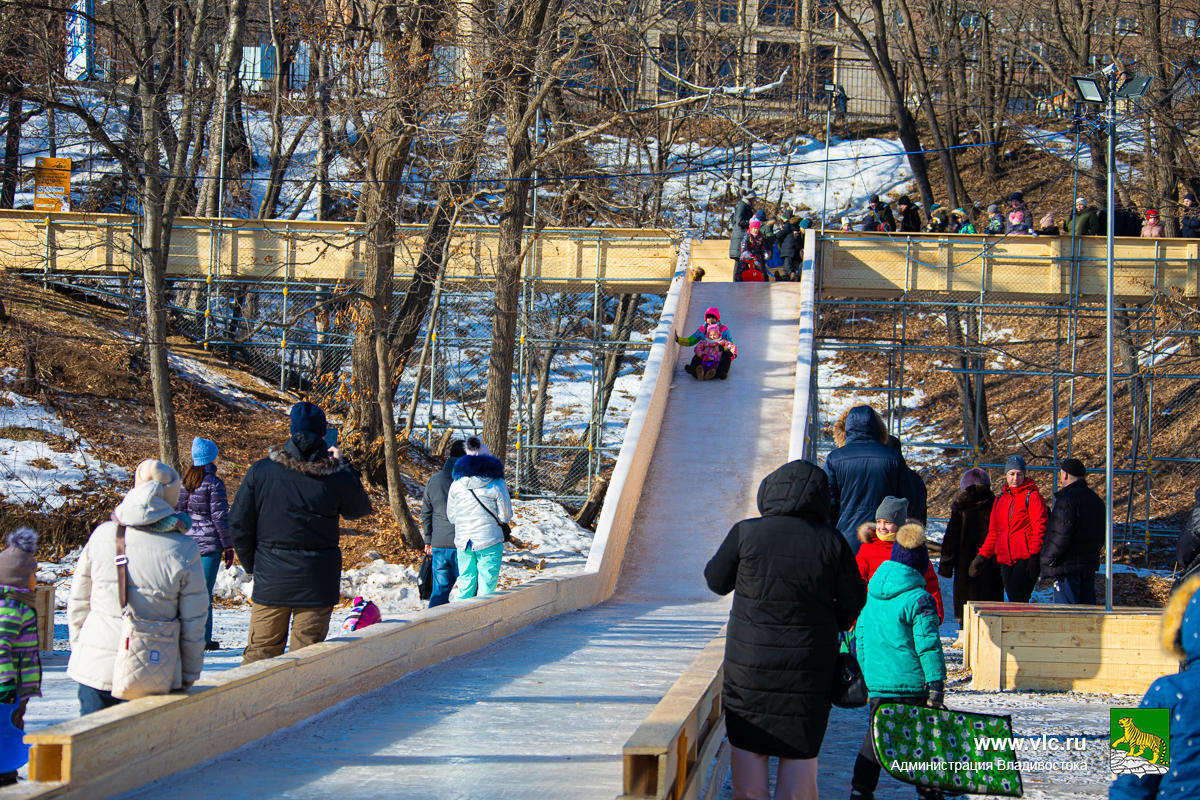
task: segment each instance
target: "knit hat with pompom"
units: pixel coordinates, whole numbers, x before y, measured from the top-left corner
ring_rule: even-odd
[[[25,590],[29,590],[30,578],[37,570],[36,552],[38,538],[36,532],[27,527],[18,527],[7,536],[7,548],[0,552],[0,585],[16,587]]]

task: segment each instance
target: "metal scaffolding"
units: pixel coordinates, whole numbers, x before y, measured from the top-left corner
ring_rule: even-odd
[[[930,518],[945,519],[962,470],[975,465],[989,469],[996,485],[1007,455],[1021,453],[1045,497],[1058,489],[1058,464],[1067,457],[1081,458],[1089,470],[1091,483],[1103,496],[1104,443],[1104,300],[1080,295],[1076,278],[1085,258],[1072,258],[1064,238],[1065,260],[1059,253],[1046,260],[1070,266],[1072,278],[1065,294],[1046,294],[1041,283],[1026,296],[910,289],[907,284],[893,296],[853,297],[848,289],[819,287],[816,338],[821,423],[818,451],[825,453],[834,446],[832,424],[850,405],[871,404],[887,422],[889,432],[901,439],[905,456],[930,485]],[[1117,476],[1111,508],[1118,543],[1130,554],[1158,567],[1174,564],[1174,544],[1200,481],[1200,457],[1195,457],[1193,420],[1200,421],[1200,301],[1175,289],[1160,290],[1158,260],[1151,268],[1139,259],[1138,267],[1148,270],[1143,297],[1119,297],[1115,314],[1114,471]]]

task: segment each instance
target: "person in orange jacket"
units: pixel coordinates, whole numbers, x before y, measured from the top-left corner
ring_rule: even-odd
[[[876,570],[892,557],[893,547],[901,530],[909,526],[920,529],[923,538],[925,525],[918,520],[908,518],[908,499],[888,495],[877,508],[875,523],[864,523],[858,527],[857,534],[861,545],[855,557],[860,575],[865,583],[869,583]],[[927,590],[934,599],[940,624],[944,619],[944,608],[939,579],[930,562],[923,573]]]
[[[1026,476],[1026,463],[1019,455],[1008,457],[1005,466],[1005,484],[991,511],[988,535],[969,569],[969,575],[974,578],[985,561],[993,559],[999,563],[1006,594],[1009,602],[1028,602],[1040,574],[1040,556],[1049,518],[1049,510],[1034,481]]]

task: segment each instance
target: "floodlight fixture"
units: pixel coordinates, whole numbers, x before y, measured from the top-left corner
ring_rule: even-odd
[[[1102,81],[1093,77],[1081,76],[1072,76],[1072,80],[1075,84],[1079,97],[1082,102],[1095,104],[1102,104],[1106,101],[1105,93],[1105,89]]]
[[[1119,98],[1135,99],[1143,97],[1147,92],[1152,80],[1153,76],[1142,76],[1134,75],[1129,78],[1121,87],[1116,90],[1115,96]]]

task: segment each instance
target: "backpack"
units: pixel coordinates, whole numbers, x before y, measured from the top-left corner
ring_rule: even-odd
[[[355,597],[351,611],[344,621],[341,629],[341,633],[351,633],[381,621],[381,614],[378,607],[371,601],[365,600],[361,597]]]

